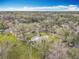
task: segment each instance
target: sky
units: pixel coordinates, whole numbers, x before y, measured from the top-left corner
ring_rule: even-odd
[[[0,11],[79,11],[79,0],[0,0]]]

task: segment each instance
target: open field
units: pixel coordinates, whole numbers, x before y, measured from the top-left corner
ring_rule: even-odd
[[[42,12],[38,11],[40,12],[34,11],[26,11],[28,12],[24,11],[1,11],[0,14],[0,59],[79,59],[79,12],[76,11],[72,12],[74,11],[65,12],[67,11],[63,12],[50,12],[46,11],[48,12],[40,11]]]

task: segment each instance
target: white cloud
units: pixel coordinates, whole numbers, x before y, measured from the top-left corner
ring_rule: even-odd
[[[59,6],[55,6],[43,7],[29,7],[17,8],[4,8],[0,9],[0,11],[79,11],[79,7],[76,5],[70,5],[66,6],[62,5],[57,5]]]
[[[78,9],[79,8],[75,5],[69,5],[68,10],[71,11],[77,11]]]

